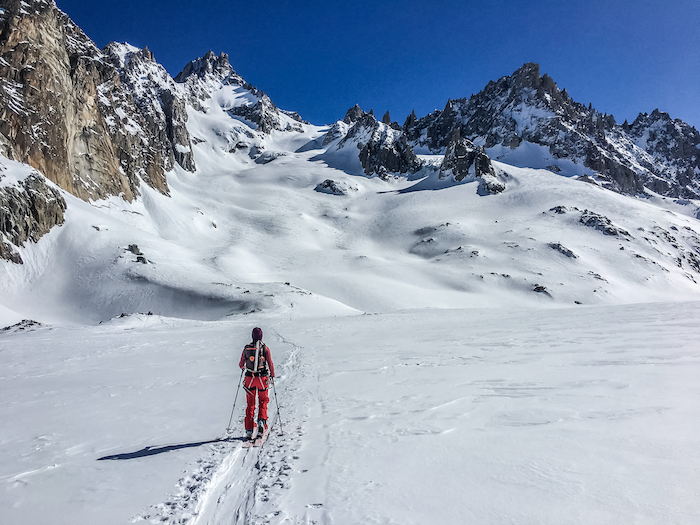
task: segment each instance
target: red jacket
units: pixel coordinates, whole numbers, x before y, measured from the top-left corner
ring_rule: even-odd
[[[275,377],[274,366],[271,356],[271,353],[268,346],[263,343],[263,355],[267,364],[269,371],[269,375],[274,378]],[[245,369],[245,349],[254,345],[251,343],[244,348],[240,359],[239,366],[241,369]],[[247,376],[250,372],[246,372]]]

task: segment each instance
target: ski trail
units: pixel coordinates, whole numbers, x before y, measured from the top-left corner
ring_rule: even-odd
[[[226,457],[212,478],[206,491],[199,500],[194,518],[188,522],[188,525],[206,525],[220,522],[223,516],[228,516],[227,523],[235,524],[243,523],[240,518],[245,515],[248,504],[250,487],[254,482],[255,472],[252,466],[254,455],[250,454],[250,450],[240,447]]]
[[[279,380],[275,382],[274,389],[282,387],[281,391],[271,395],[269,409],[272,413],[270,420],[270,435],[261,448],[243,448],[239,441],[222,441],[211,446],[207,455],[198,459],[196,468],[178,481],[178,492],[168,497],[165,502],[152,506],[150,511],[134,517],[131,522],[147,521],[175,525],[241,525],[270,523],[270,519],[275,513],[264,512],[271,487],[284,487],[285,479],[290,469],[288,453],[291,449],[298,448],[302,432],[298,426],[292,433],[292,411],[286,412],[285,401],[298,390],[296,383],[301,364],[301,347],[287,340],[272,328],[272,332],[281,347],[291,348],[284,362],[277,367]],[[281,421],[277,400],[287,420]]]
[[[292,423],[297,420],[295,407],[297,403],[290,403],[291,399],[299,391],[298,382],[303,373],[301,355],[303,348],[288,340],[272,328],[278,342],[292,349],[281,368],[284,388],[278,395],[280,399],[280,409],[284,416],[283,422],[275,404],[274,418],[271,424],[270,435],[261,448],[238,449],[218,470],[201,502],[197,516],[187,525],[267,525],[284,517],[272,502],[275,490],[287,488],[292,462],[299,458],[294,453],[300,446],[303,433],[300,425]],[[272,394],[270,402],[276,403]],[[279,386],[276,381],[275,388]]]

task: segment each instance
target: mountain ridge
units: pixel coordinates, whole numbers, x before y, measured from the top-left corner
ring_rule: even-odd
[[[592,304],[609,301],[657,300],[666,296],[694,297],[700,271],[699,203],[694,200],[696,131],[658,111],[624,124],[574,101],[534,64],[527,64],[468,99],[450,100],[443,109],[419,118],[412,112],[402,127],[387,113],[380,119],[356,105],[332,126],[311,126],[293,112],[280,110],[264,92],[238,76],[225,53],[206,52],[172,78],[149,50],[112,42],[101,51],[50,2],[13,3],[13,9],[0,12],[5,90],[0,90],[0,108],[7,116],[2,141],[6,158],[0,158],[0,250],[3,292],[33,312],[52,301],[35,296],[39,289],[57,303],[71,302],[73,319],[105,320],[119,314],[155,310],[164,315],[209,319],[263,309],[287,309],[296,304],[319,311],[359,312],[425,306]]]

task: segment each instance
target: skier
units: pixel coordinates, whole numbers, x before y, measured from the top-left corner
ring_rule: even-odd
[[[269,401],[268,386],[268,380],[275,377],[274,366],[269,348],[262,341],[263,333],[261,328],[257,327],[252,330],[252,342],[245,346],[240,359],[239,367],[245,370],[244,388],[246,392],[247,404],[245,422],[246,438],[251,439],[255,423],[256,393],[259,402],[257,423],[258,431],[257,436],[262,436],[267,429],[267,406]]]

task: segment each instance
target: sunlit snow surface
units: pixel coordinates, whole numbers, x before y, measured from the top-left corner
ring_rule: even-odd
[[[322,319],[299,319],[260,315],[222,322],[175,321],[152,316],[136,316],[93,327],[7,331],[0,336],[3,364],[0,399],[2,457],[0,502],[4,523],[21,523],[92,524],[127,523],[130,519],[200,524],[263,523],[406,523],[691,524],[697,521],[700,462],[700,385],[700,303],[677,303],[536,310],[428,310]],[[242,449],[238,441],[223,441],[238,378],[237,362],[249,328],[261,324],[277,363],[281,423],[275,414],[273,434],[263,449]],[[233,419],[237,437],[242,434],[242,396]]]
[[[478,181],[452,182],[438,179],[439,156],[420,156],[429,164],[416,175],[385,180],[363,177],[355,147],[330,152],[322,147],[324,128],[303,125],[304,132],[260,134],[245,120],[232,117],[229,108],[252,101],[244,88],[227,86],[202,103],[205,111],[188,110],[197,173],[176,169],[168,175],[168,198],[142,184],[139,200],[129,204],[117,197],[88,204],[66,194],[66,221],[36,243],[18,247],[25,264],[0,263],[0,328],[33,319],[0,332],[0,514],[2,523],[87,525],[138,522],[181,524],[588,524],[696,524],[700,515],[700,418],[698,414],[700,359],[700,226],[697,203],[660,198],[634,199],[577,180],[579,166],[572,162],[559,175],[540,169],[551,161],[535,147],[491,152],[507,186],[501,195],[478,195]],[[240,352],[255,325],[263,327],[278,369],[277,395],[271,403],[273,432],[263,449],[241,449],[243,394],[239,391],[232,435],[225,435],[238,385]],[[33,170],[2,159],[0,187],[17,186]],[[314,190],[327,179],[353,191],[336,195]]]

